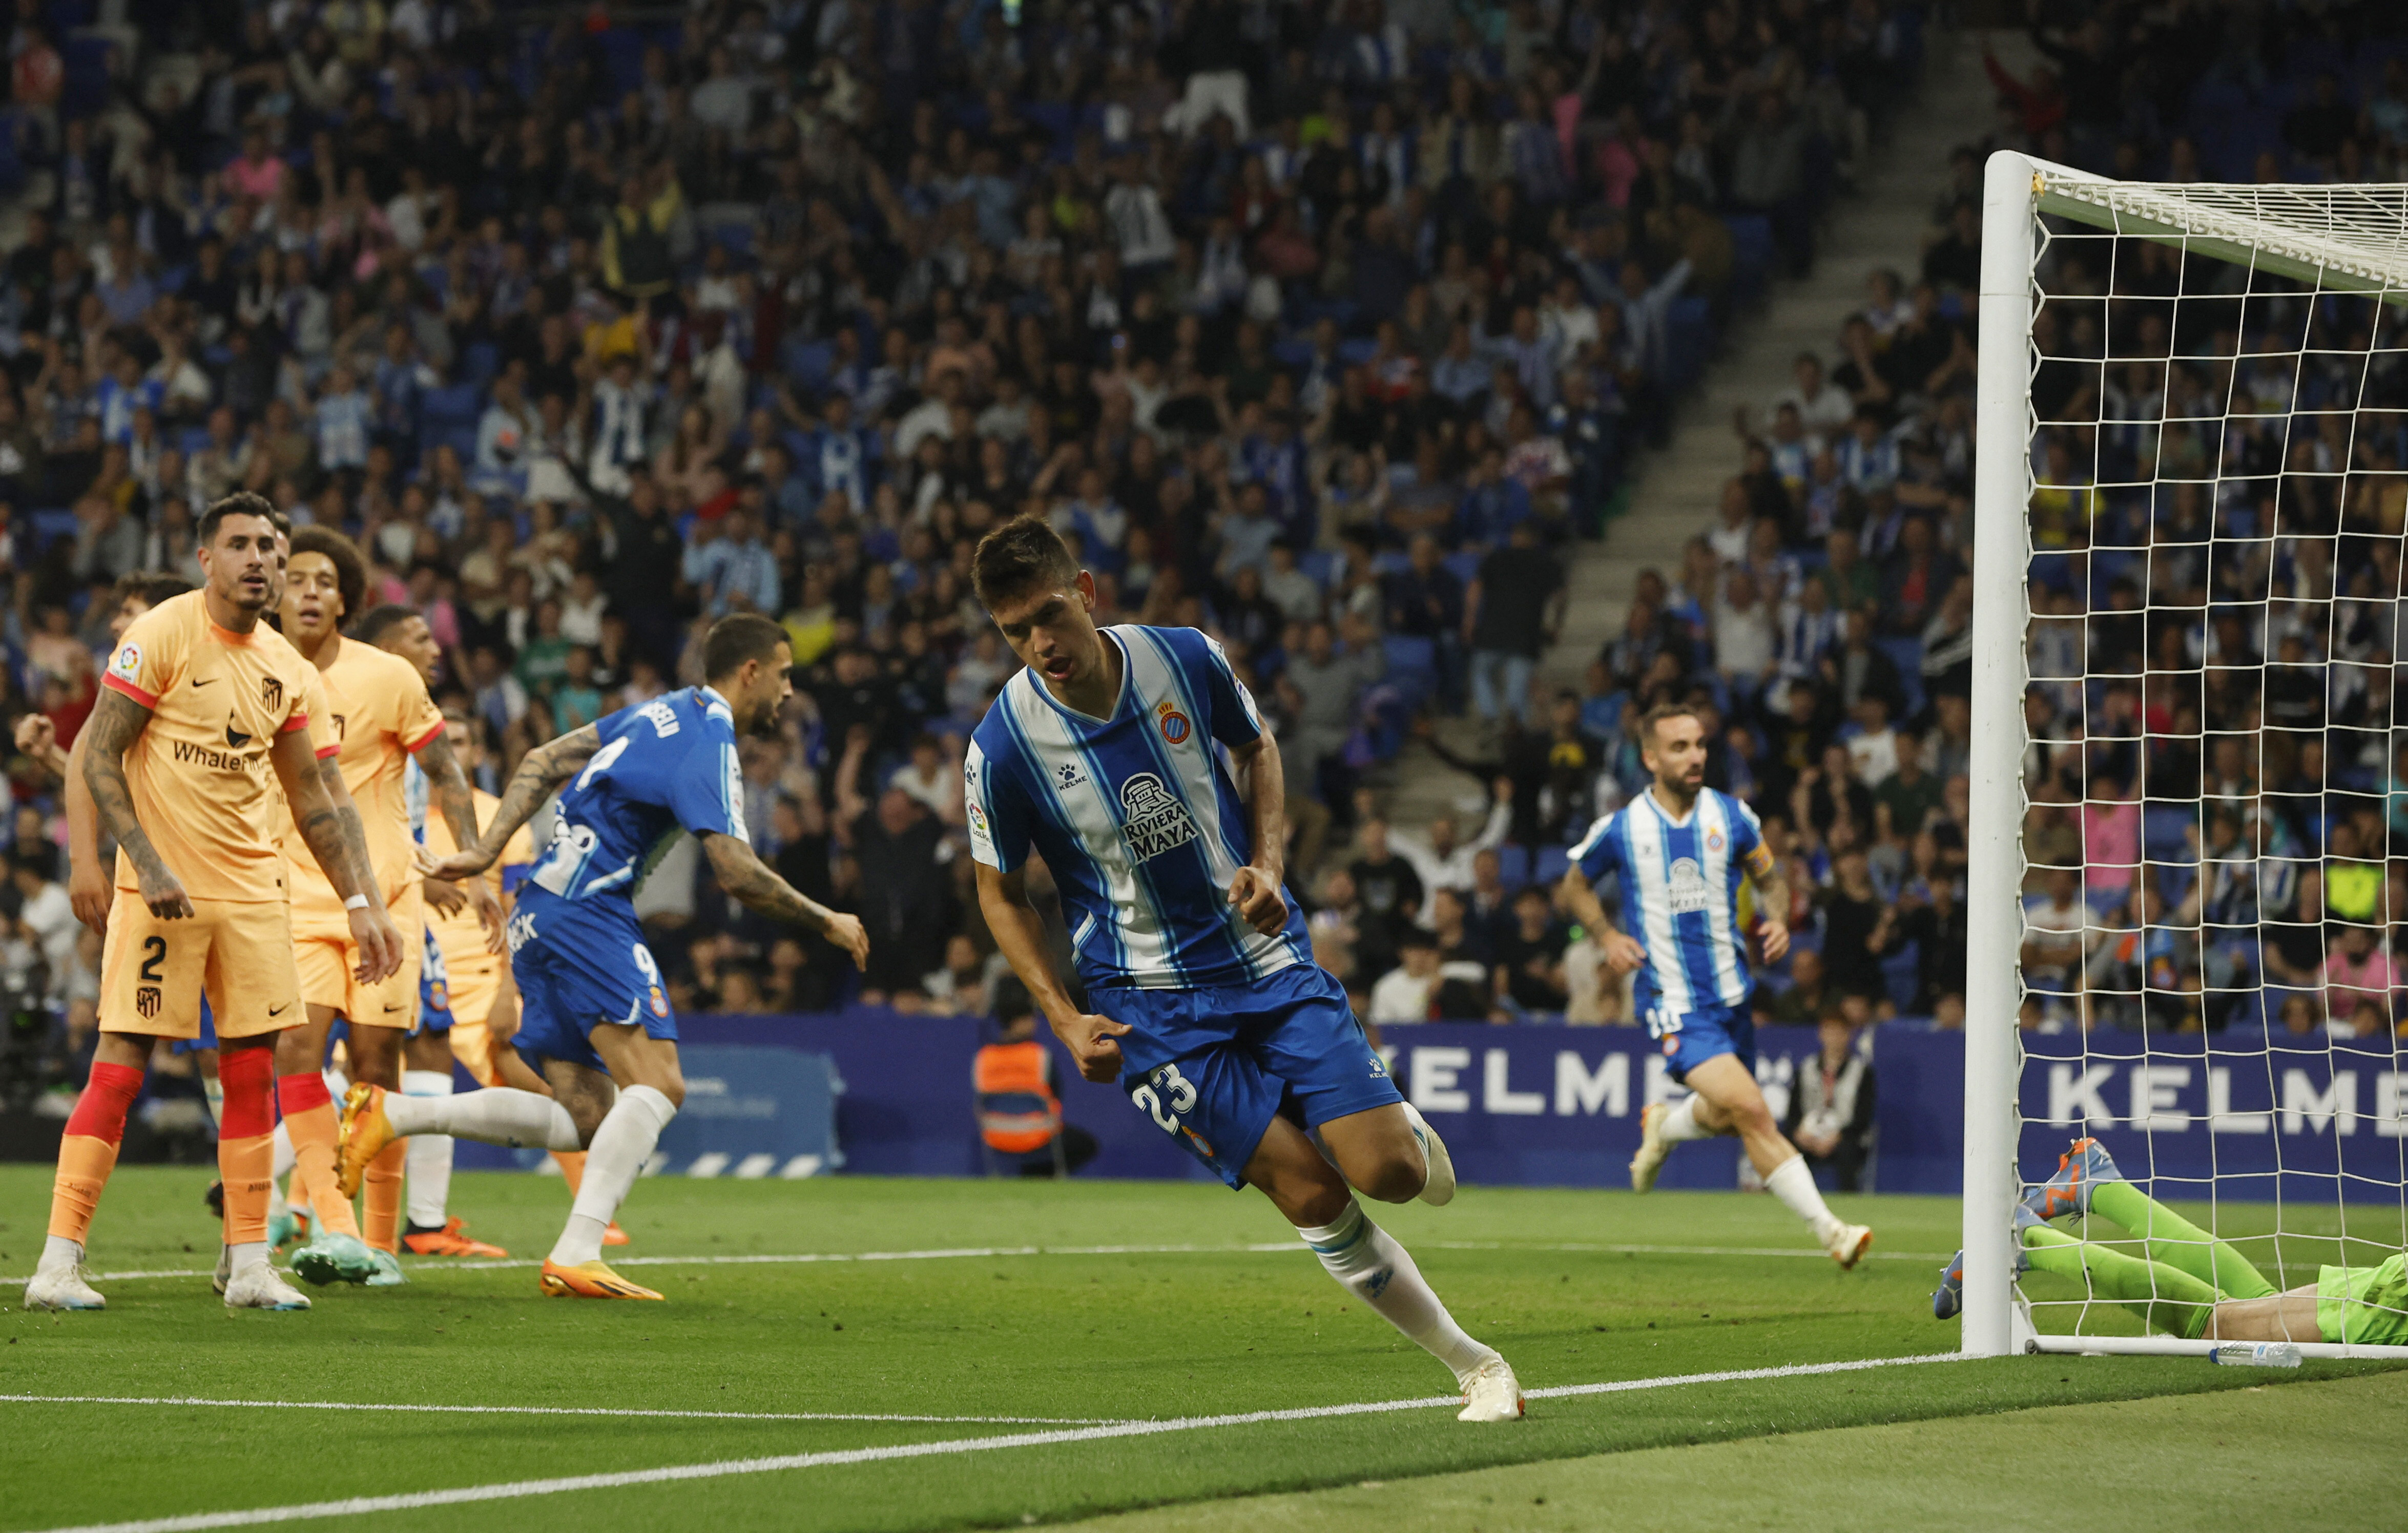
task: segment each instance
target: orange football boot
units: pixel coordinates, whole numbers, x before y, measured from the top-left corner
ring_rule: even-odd
[[[509,1253],[497,1246],[464,1235],[465,1220],[455,1216],[449,1219],[442,1229],[415,1231],[406,1234],[402,1240],[403,1247],[415,1254],[495,1259],[506,1258]]]
[[[548,1259],[542,1265],[538,1286],[547,1297],[572,1297],[612,1299],[665,1300],[662,1294],[631,1282],[620,1277],[600,1259],[569,1267]]]
[[[624,1246],[630,1244],[630,1238],[613,1220],[607,1227],[602,1242],[603,1246]]]
[[[356,1195],[368,1167],[397,1137],[382,1109],[384,1088],[357,1082],[345,1092],[338,1127],[337,1192],[347,1199]]]

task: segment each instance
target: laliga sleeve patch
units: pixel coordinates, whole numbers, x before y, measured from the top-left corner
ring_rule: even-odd
[[[110,673],[126,681],[135,681],[138,680],[143,661],[141,647],[136,642],[128,641],[120,645],[110,661]]]

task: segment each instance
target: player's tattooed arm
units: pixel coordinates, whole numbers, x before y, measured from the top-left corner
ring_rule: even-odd
[[[1253,742],[1231,750],[1229,758],[1245,775],[1245,797],[1248,807],[1252,839],[1249,864],[1238,870],[1227,892],[1227,901],[1250,925],[1266,936],[1278,934],[1287,922],[1288,910],[1283,892],[1286,834],[1283,772],[1277,742],[1267,730]]]
[[[848,953],[859,967],[866,968],[868,944],[865,927],[856,916],[829,910],[799,893],[762,861],[751,846],[738,837],[706,831],[700,838],[716,877],[729,896],[767,916],[810,929]]]
[[[563,784],[582,769],[600,747],[598,726],[590,724],[527,752],[506,788],[492,819],[478,839],[458,842],[462,850],[440,861],[422,858],[418,869],[428,877],[456,879],[483,872],[499,857],[510,836]]]
[[[1791,909],[1789,889],[1780,863],[1769,847],[1760,841],[1746,856],[1743,865],[1757,892],[1758,933],[1764,963],[1778,963],[1790,947],[1787,917]]]
[[[390,915],[367,849],[363,824],[334,755],[317,759],[306,730],[292,729],[278,735],[269,755],[285,792],[295,827],[337,894],[346,901],[348,922],[360,959],[353,972],[363,983],[375,983],[397,971],[403,959],[402,938]]]
[[[471,791],[445,730],[437,730],[414,754],[426,776],[432,798],[449,828],[455,847],[477,847],[480,840]],[[466,880],[465,893],[487,936],[490,948],[499,953],[503,918],[499,903],[488,881],[480,876]]]
[[[101,824],[108,829],[135,868],[145,905],[160,919],[176,919],[193,914],[193,907],[178,877],[168,869],[136,818],[122,762],[123,754],[150,721],[151,710],[120,691],[103,688],[84,730],[90,743],[84,753],[83,777]]]

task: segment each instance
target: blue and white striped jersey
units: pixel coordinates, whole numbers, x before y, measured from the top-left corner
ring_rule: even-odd
[[[724,698],[709,687],[695,686],[614,712],[596,723],[600,746],[577,776],[560,791],[552,842],[522,891],[523,900],[539,901],[538,895],[580,902],[608,895],[630,902],[644,875],[681,831],[722,833],[749,841],[732,711]]]
[[[1010,679],[974,732],[966,758],[966,804],[973,856],[1002,872],[1017,869],[1033,843],[1059,885],[1082,978],[1089,986],[1160,988],[1240,984],[1312,960],[1304,920],[1292,894],[1286,927],[1273,938],[1254,931],[1227,904],[1227,886],[1250,854],[1249,821],[1226,754],[1264,733],[1260,715],[1218,643],[1195,629],[1129,625],[1102,631],[1125,660],[1119,703],[1109,720],[1082,715],[1054,697],[1026,668]]]
[[[1688,816],[1677,821],[1656,801],[1652,786],[1614,813],[1596,822],[1572,853],[1573,862],[1592,883],[1610,870],[1618,874],[1624,927],[1644,949],[1647,960],[1635,978],[1635,1008],[1643,1019],[1658,1010],[1670,1018],[1746,1004],[1755,988],[1737,912],[1741,882],[1764,844],[1760,823],[1744,802],[1712,789],[1702,789]]]

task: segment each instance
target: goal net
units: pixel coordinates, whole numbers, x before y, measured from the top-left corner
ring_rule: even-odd
[[[2117,182],[2001,151],[1985,182],[1975,517],[1977,594],[1966,1093],[1964,1350],[2207,1351],[2187,1271],[2235,1301],[2323,1284],[2339,1304],[2278,1309],[2307,1355],[2408,1355],[2404,1300],[2327,1268],[2376,1269],[2408,1247],[2408,1069],[2398,1027],[2408,989],[2407,716],[2394,731],[2395,662],[2408,661],[2401,569],[2408,461],[2408,186],[2166,185]],[[2096,1139],[2141,1196],[2057,1217],[2057,1238],[2017,1231],[2014,1209],[2079,1137]]]

